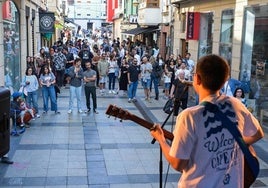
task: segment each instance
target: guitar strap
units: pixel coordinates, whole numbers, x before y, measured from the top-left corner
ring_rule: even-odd
[[[244,154],[246,161],[247,161],[250,168],[251,169],[254,176],[257,177],[259,172],[259,165],[257,161],[254,158],[249,149],[244,141],[240,132],[237,127],[237,123],[232,122],[229,118],[224,115],[222,111],[220,111],[218,106],[209,102],[205,101],[200,104],[201,105],[203,105],[207,111],[212,112],[219,117],[222,122],[223,127],[227,129],[233,136]]]

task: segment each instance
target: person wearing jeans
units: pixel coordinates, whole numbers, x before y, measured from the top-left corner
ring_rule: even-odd
[[[116,59],[115,55],[111,55],[109,63],[108,70],[109,86],[109,93],[112,94],[110,93],[116,94],[115,87],[115,83],[116,77],[115,72],[117,68],[118,68]]]
[[[68,76],[70,77],[70,91],[69,104],[69,108],[68,112],[69,114],[72,113],[73,107],[73,103],[75,96],[77,100],[77,104],[78,112],[81,113],[83,112],[81,108],[81,96],[82,84],[83,74],[83,70],[81,66],[81,61],[83,61],[79,58],[76,58],[73,66],[69,68]]]
[[[135,57],[131,65],[129,66],[127,75],[129,84],[128,95],[128,101],[129,103],[133,102],[131,101],[136,102],[136,94],[138,85],[138,81],[140,76],[141,70],[140,71],[140,66],[137,65],[137,61],[138,62],[136,58]]]
[[[96,111],[97,107],[96,90],[96,71],[92,69],[91,68],[91,64],[90,62],[86,62],[85,65],[87,69],[88,70],[84,71],[83,76],[85,84],[85,91],[86,101],[87,111],[85,112],[89,113],[91,109],[90,104],[90,95],[92,95],[93,107],[93,112],[96,114],[98,114],[97,109]]]
[[[33,69],[32,67],[28,67],[26,70],[26,74],[22,81],[22,85],[23,85],[27,92],[26,102],[28,107],[30,108],[34,108],[35,112],[35,117],[39,118],[40,117],[38,107],[38,91],[39,85],[37,77],[33,73]]]
[[[54,74],[51,72],[50,71],[47,65],[45,65],[43,69],[43,71],[40,76],[40,83],[42,86],[43,105],[44,114],[46,114],[48,110],[48,100],[50,97],[51,105],[51,111],[55,111],[55,114],[60,114],[60,113],[57,108],[57,102],[55,89],[54,85],[56,82]]]

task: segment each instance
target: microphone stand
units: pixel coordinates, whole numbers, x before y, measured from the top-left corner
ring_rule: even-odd
[[[161,179],[163,179],[162,175],[163,177],[163,161],[162,150],[160,146],[160,150],[159,165],[159,188],[162,188],[162,184],[163,180]],[[173,114],[174,108],[172,108],[171,113],[170,112],[161,126],[161,128],[164,128],[165,125],[172,114]],[[153,139],[151,142],[151,144],[154,144],[156,140],[157,139]]]
[[[160,146],[160,151],[159,166],[159,188],[162,188],[163,170],[163,162],[162,149]],[[161,128],[165,128],[164,127],[170,117],[173,113],[174,109],[174,105],[171,111],[171,114],[170,112],[161,126]],[[180,100],[183,95],[187,90],[190,84],[186,82],[183,83],[186,85],[183,90],[181,94],[178,99],[175,100],[181,101]],[[156,140],[155,137],[151,142],[151,144],[154,144]],[[177,88],[178,88],[176,85],[175,93],[177,92]]]

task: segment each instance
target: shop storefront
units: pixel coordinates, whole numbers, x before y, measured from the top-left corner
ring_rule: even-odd
[[[8,0],[8,1],[3,2],[2,7],[3,26],[4,34],[3,40],[4,52],[4,74],[5,82],[4,82],[6,87],[10,88],[11,92],[15,91],[13,90],[18,90],[20,85],[20,69],[21,71],[20,60],[21,54],[20,47],[20,15],[18,9],[13,1]]]
[[[250,81],[250,89],[249,98],[256,99],[256,102],[260,109],[264,108],[268,108],[268,99],[267,95],[268,91],[268,73],[267,69],[268,57],[268,4],[263,6],[253,6],[245,7],[244,15],[243,30],[243,35],[241,53],[240,76],[240,80],[245,81]]]

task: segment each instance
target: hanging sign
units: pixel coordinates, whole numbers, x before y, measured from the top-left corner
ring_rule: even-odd
[[[55,29],[54,26],[55,18],[54,13],[49,12],[45,12],[43,13],[39,13],[39,21],[40,29],[40,33],[54,33]]]
[[[187,26],[186,35],[186,39],[191,40],[197,40],[199,39],[199,35],[200,19],[200,13],[198,12],[188,12],[187,15]]]

